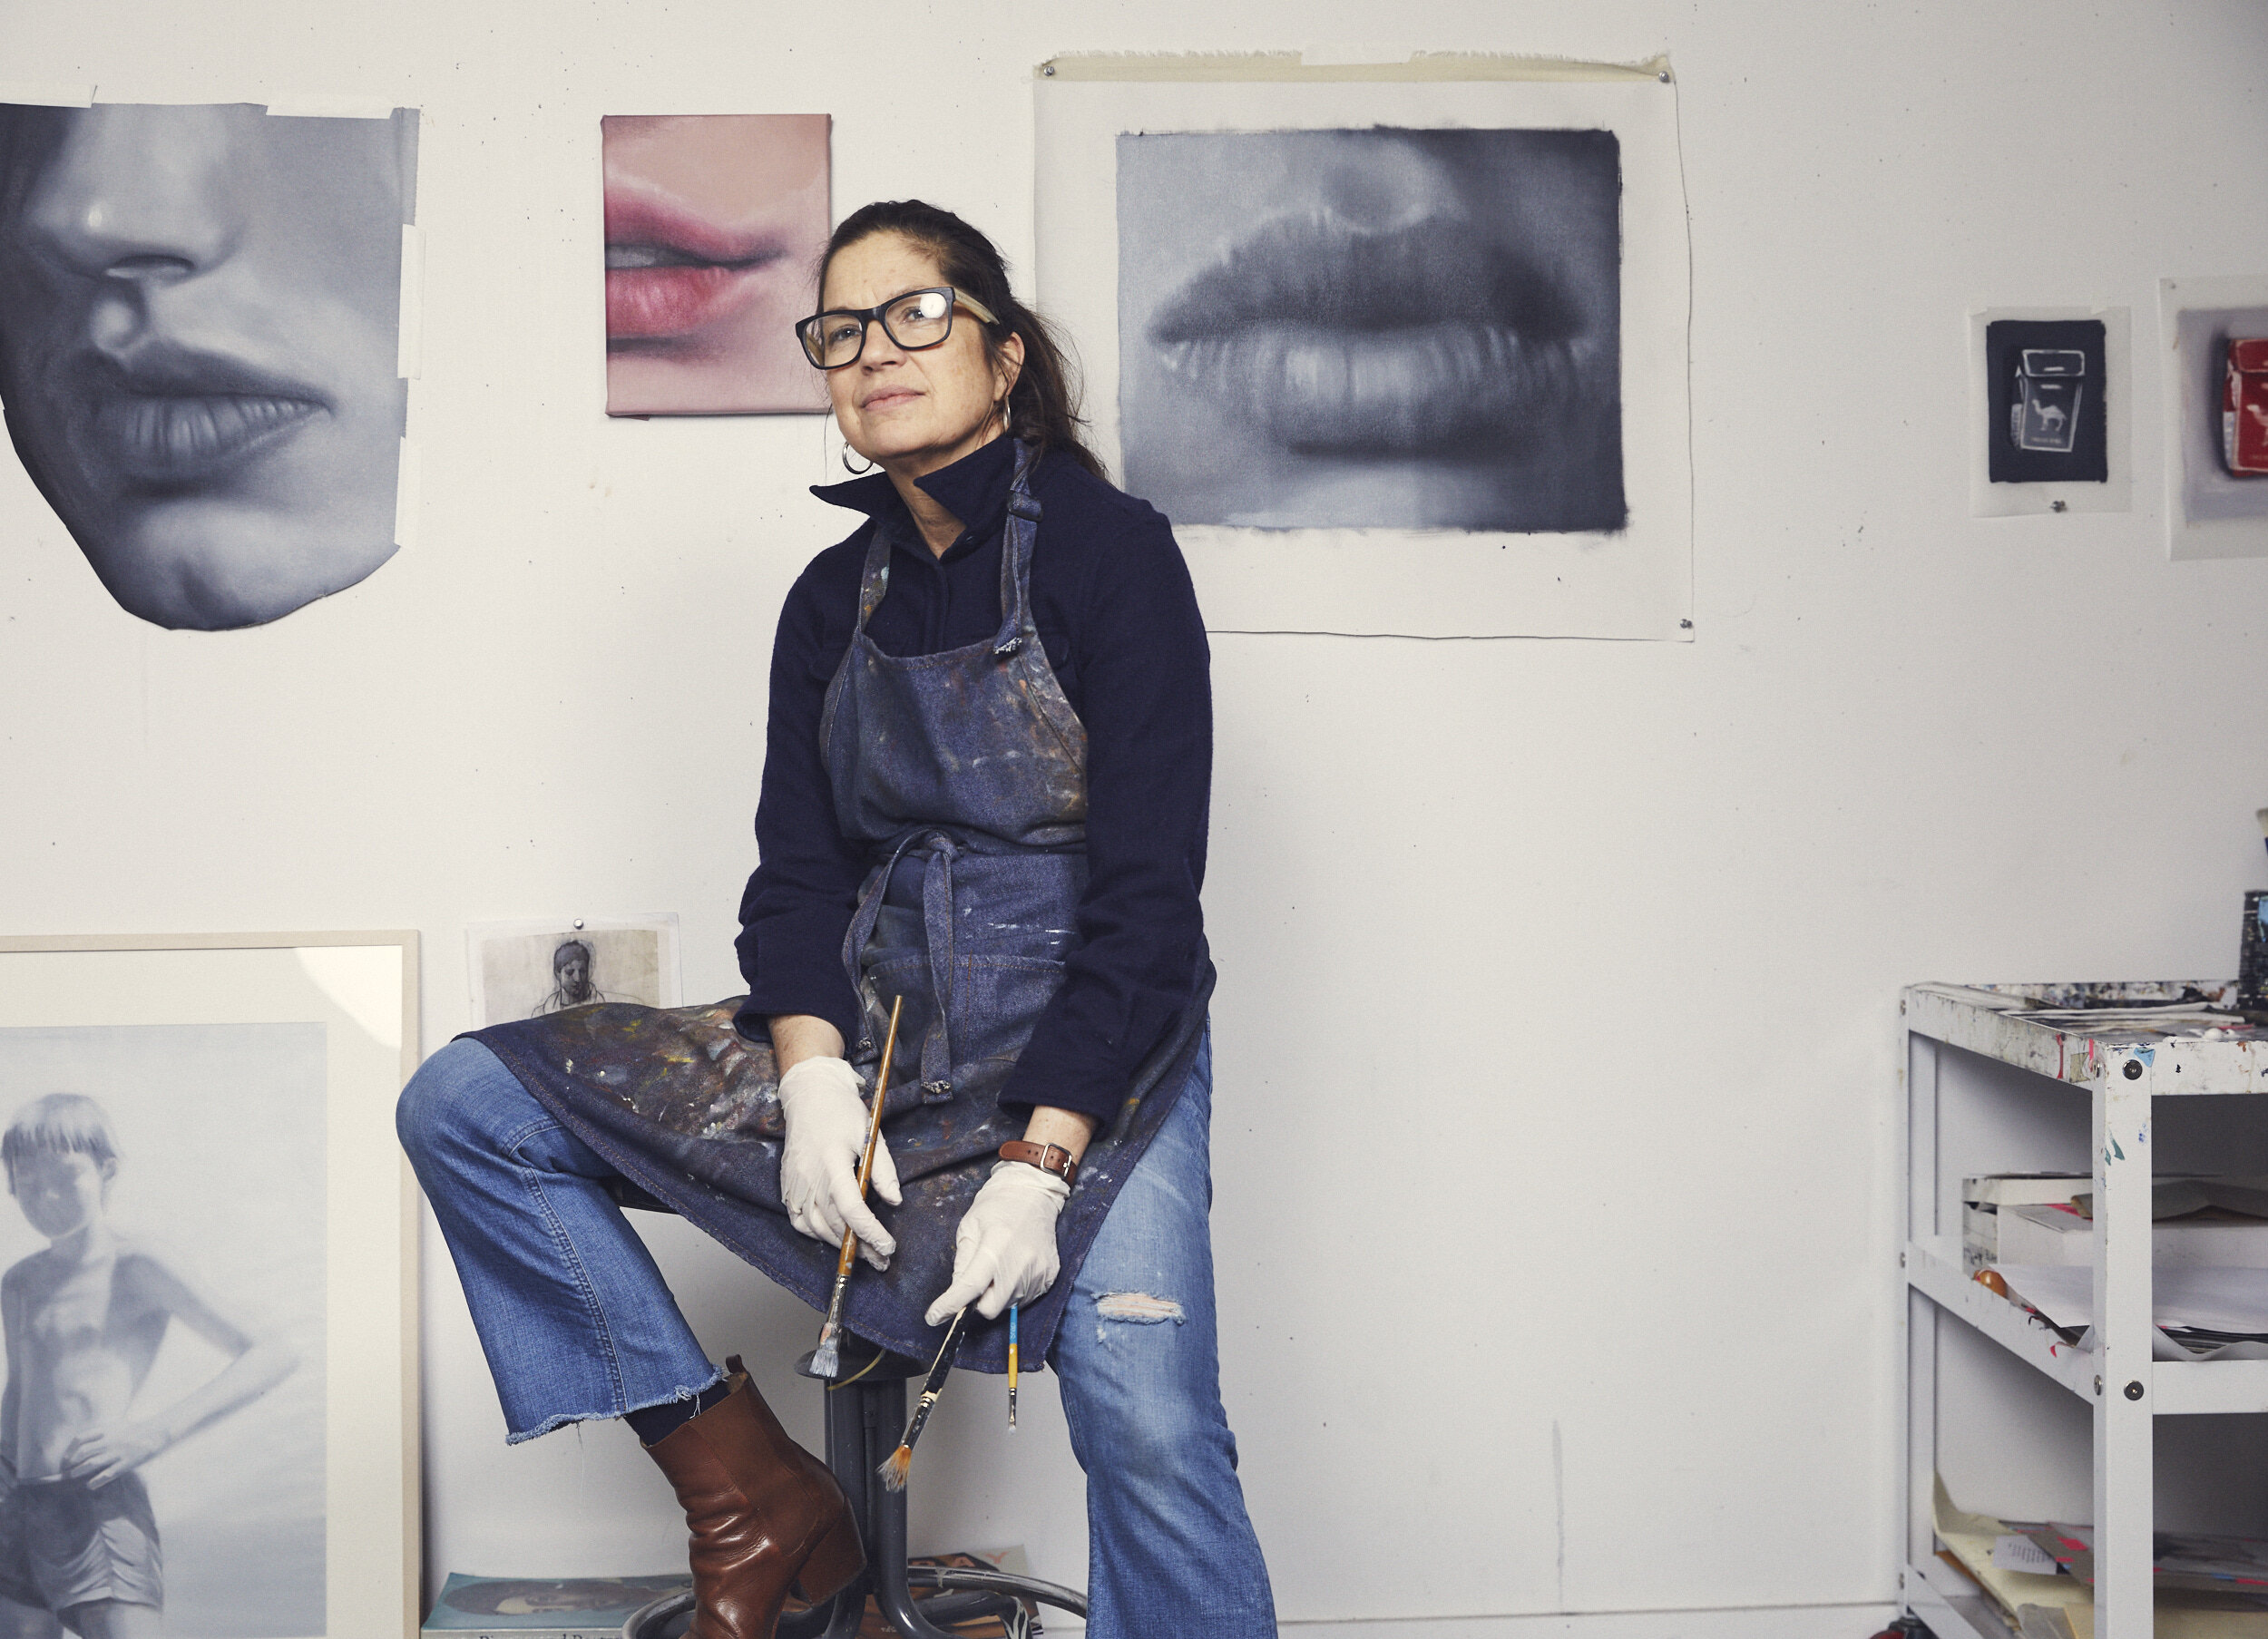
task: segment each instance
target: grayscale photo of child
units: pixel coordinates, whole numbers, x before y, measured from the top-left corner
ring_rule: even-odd
[[[12,1635],[31,1639],[59,1624],[89,1639],[141,1639],[163,1634],[160,1535],[139,1467],[204,1426],[240,1409],[279,1381],[298,1362],[289,1348],[248,1332],[154,1250],[117,1235],[105,1216],[121,1161],[108,1117],[91,1097],[51,1093],[19,1109],[0,1140],[9,1194],[48,1245],[0,1275],[0,1325],[5,1327],[6,1388],[0,1399],[0,1617]],[[169,1326],[177,1320],[231,1358],[220,1371],[179,1402],[130,1415]]]
[[[0,1170],[17,1211],[0,1234],[0,1322],[6,1381],[0,1394],[0,1639],[222,1639],[226,1634],[298,1639],[325,1632],[321,1352],[323,1038],[320,1025],[0,1029]],[[254,1068],[262,1041],[287,1056],[282,1073]],[[242,1094],[240,1108],[201,1095],[226,1088]],[[313,1530],[288,1517],[313,1507]]]

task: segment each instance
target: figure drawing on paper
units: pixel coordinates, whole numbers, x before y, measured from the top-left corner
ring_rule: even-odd
[[[403,229],[414,194],[415,112],[399,110],[386,120],[272,116],[257,105],[97,105],[84,109],[0,104],[0,395],[15,452],[112,597],[127,611],[164,628],[220,629],[266,623],[366,579],[396,551],[397,481],[407,399],[398,363]]]
[[[488,1027],[435,1053],[402,1094],[398,1128],[455,1262],[513,1441],[594,1419],[621,1418],[673,1487],[689,1520],[696,1639],[772,1639],[788,1589],[864,1603],[867,1542],[834,1472],[789,1438],[735,1357],[712,1361],[621,1210],[624,1199],[670,1206],[842,1326],[812,1353],[810,1372],[847,1383],[893,1352],[933,1368],[919,1405],[931,1406],[953,1370],[1041,1365],[1056,1372],[1089,1496],[1089,1634],[1270,1639],[1276,1632],[1266,1566],[1246,1511],[1220,1390],[1210,1228],[1211,963],[1201,910],[1212,749],[1209,653],[1193,585],[1167,519],[1110,483],[1085,439],[1065,347],[1016,294],[992,240],[953,212],[903,200],[866,205],[836,228],[793,330],[862,474],[816,491],[855,522],[788,590],[774,643],[755,871],[740,903],[743,996],[706,1007],[574,1006]],[[904,1484],[921,1412],[884,1465],[885,1487]],[[803,1352],[811,1331],[767,1340],[775,1361]]]
[[[119,1236],[106,1220],[121,1160],[109,1119],[96,1100],[75,1094],[50,1094],[18,1110],[0,1141],[9,1192],[48,1248],[21,1260],[0,1277],[7,1372],[0,1410],[0,1620],[7,1639],[50,1639],[62,1628],[89,1639],[152,1639],[163,1632],[163,1568],[158,1527],[139,1468],[201,1428],[243,1407],[281,1380],[298,1363],[288,1347],[254,1336],[153,1250]],[[132,1403],[175,1320],[232,1358],[218,1373],[175,1404],[136,1410]]]
[[[673,919],[659,919],[650,925],[594,924],[562,917],[554,923],[475,924],[467,930],[476,1026],[538,1017],[589,1005],[632,1003],[652,1008],[675,1003],[675,926]]]
[[[1618,531],[1627,523],[1621,425],[1620,142],[1605,130],[1372,130],[1135,133],[1118,137],[1121,436],[1129,483],[1181,522],[1264,527],[1382,527],[1549,532]]]
[[[570,938],[561,942],[552,954],[553,986],[533,1009],[531,1017],[560,1011],[569,1008],[629,1000],[602,990],[595,981],[593,947],[584,940]]]

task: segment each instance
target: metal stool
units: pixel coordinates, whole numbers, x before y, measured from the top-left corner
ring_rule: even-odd
[[[840,1387],[820,1378],[826,1402],[825,1458],[849,1500],[865,1552],[866,1569],[830,1600],[780,1618],[778,1639],[855,1639],[870,1593],[890,1627],[907,1639],[955,1639],[939,1625],[992,1617],[1013,1630],[1019,1595],[1085,1617],[1086,1597],[1075,1590],[1039,1579],[994,1571],[909,1566],[906,1541],[908,1493],[887,1491],[876,1470],[894,1450],[906,1419],[905,1380],[927,1375],[927,1363],[875,1347],[846,1332],[843,1337]],[[670,1629],[691,1613],[694,1596],[688,1591],[664,1596],[632,1614],[623,1625],[623,1639],[670,1639]],[[952,1590],[916,1602],[911,1590],[915,1586]],[[812,1378],[808,1352],[797,1364],[798,1374]]]

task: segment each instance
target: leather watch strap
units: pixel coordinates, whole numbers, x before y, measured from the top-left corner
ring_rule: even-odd
[[[1075,1185],[1080,1165],[1068,1149],[1054,1144],[1041,1145],[1022,1140],[1012,1140],[1001,1145],[998,1153],[1002,1159],[1028,1164],[1061,1177],[1068,1187]]]

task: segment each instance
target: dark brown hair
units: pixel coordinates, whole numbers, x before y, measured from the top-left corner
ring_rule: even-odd
[[[988,362],[997,362],[1006,335],[1022,337],[1025,357],[1009,398],[1012,433],[1041,452],[1059,449],[1097,477],[1109,477],[1102,463],[1083,440],[1084,419],[1079,414],[1080,380],[1067,344],[1057,329],[1014,297],[1002,257],[986,236],[953,212],[917,200],[873,202],[852,213],[834,230],[817,268],[817,284],[823,292],[827,269],[840,250],[876,234],[892,233],[906,239],[934,258],[944,280],[995,314],[998,325],[982,327]]]

